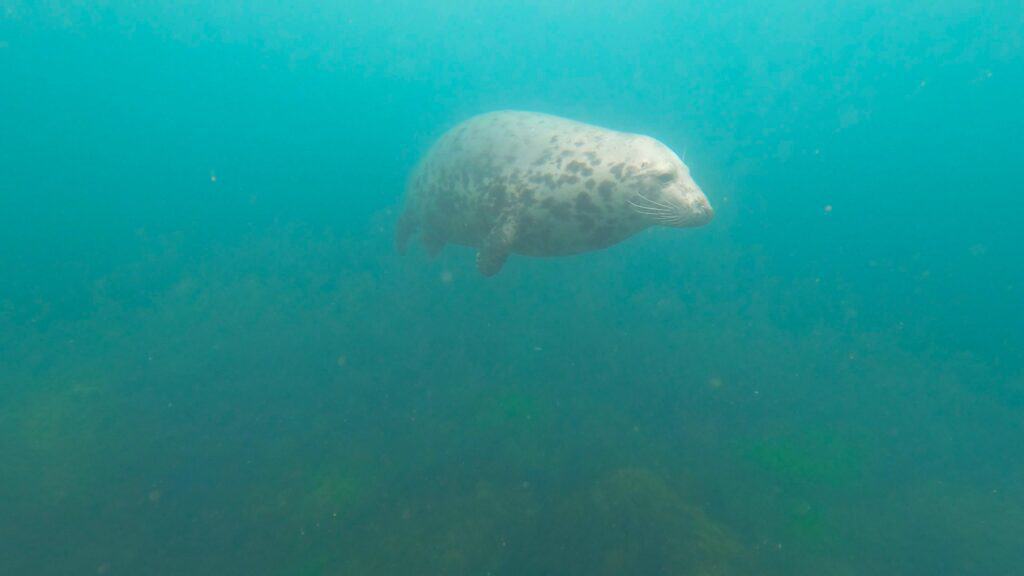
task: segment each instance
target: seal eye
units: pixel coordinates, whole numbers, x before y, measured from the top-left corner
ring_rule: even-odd
[[[657,176],[657,181],[663,184],[667,184],[670,183],[676,179],[676,175],[673,173],[665,173]]]

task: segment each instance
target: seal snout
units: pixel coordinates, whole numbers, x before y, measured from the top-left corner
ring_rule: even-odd
[[[676,227],[699,227],[707,224],[714,218],[714,211],[707,199],[702,195],[695,198],[687,198],[682,205],[678,207],[678,216],[674,225]]]
[[[692,221],[694,226],[701,226],[710,222],[714,216],[714,211],[706,197],[701,196],[693,202],[691,210],[694,215]]]
[[[671,201],[676,213],[675,220],[667,224],[673,227],[699,227],[707,224],[714,218],[714,211],[707,198],[700,189],[695,187],[685,189]]]
[[[705,225],[713,219],[714,211],[706,198],[698,189],[697,193],[691,191],[670,193],[655,197],[645,195],[638,191],[634,197],[627,201],[635,212],[657,225],[671,227],[696,227]]]

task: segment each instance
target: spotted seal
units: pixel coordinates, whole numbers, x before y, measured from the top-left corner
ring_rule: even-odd
[[[409,178],[404,209],[397,226],[396,243],[402,252],[417,229],[429,254],[436,255],[448,242],[477,248],[477,268],[485,277],[498,273],[510,253],[532,256],[561,256],[601,249],[616,244],[650,226],[693,227],[709,223],[714,211],[682,160],[662,143],[648,136],[619,132],[550,115],[518,111],[499,111],[476,116],[447,131],[429,150]]]

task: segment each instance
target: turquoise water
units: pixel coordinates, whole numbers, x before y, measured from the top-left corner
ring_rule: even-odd
[[[107,2],[0,0],[0,574],[592,575],[1012,575],[1024,573],[1024,143],[1024,9],[1018,2],[739,2],[481,1]],[[558,260],[512,257],[498,276],[480,278],[470,249],[449,247],[433,262],[420,249],[399,257],[391,241],[406,178],[418,158],[444,130],[474,114],[504,108],[535,110],[656,137],[681,153],[717,211],[712,224],[693,230],[653,229],[607,250]]]

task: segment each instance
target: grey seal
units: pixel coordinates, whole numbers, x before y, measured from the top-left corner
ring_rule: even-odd
[[[568,255],[607,248],[651,226],[694,227],[705,225],[714,217],[712,208],[683,161],[664,144],[648,136],[621,132],[545,114],[519,111],[498,111],[473,117],[448,130],[430,148],[409,177],[403,212],[396,228],[396,244],[403,253],[412,235],[418,230],[427,252],[435,256],[447,242],[477,248],[477,269],[487,277],[500,271],[509,254],[543,257]]]

